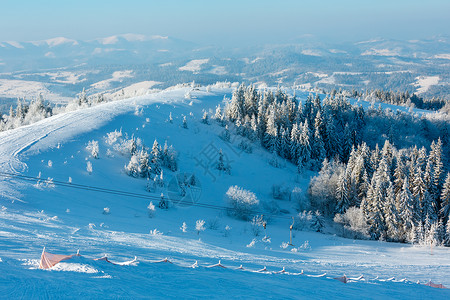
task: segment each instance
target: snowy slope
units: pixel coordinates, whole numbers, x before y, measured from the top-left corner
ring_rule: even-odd
[[[295,177],[294,166],[276,169],[268,164],[270,155],[255,145],[253,154],[242,153],[236,146],[237,140],[230,145],[218,137],[223,128],[217,125],[206,125],[199,122],[203,111],[214,107],[232,91],[219,89],[190,91],[191,99],[184,99],[190,89],[182,88],[104,104],[87,109],[61,114],[34,124],[0,134],[0,171],[63,181],[92,186],[147,195],[155,198],[141,198],[95,192],[87,190],[1,177],[0,224],[0,292],[8,298],[57,298],[66,297],[109,298],[172,297],[195,298],[209,296],[213,298],[245,297],[302,298],[360,298],[362,294],[366,298],[444,298],[450,295],[449,290],[440,290],[416,284],[430,280],[450,286],[450,249],[439,247],[432,249],[401,244],[367,241],[354,241],[333,236],[303,231],[295,232],[293,247],[281,247],[289,238],[290,216],[296,213],[294,203],[280,201],[278,205],[287,211],[286,218],[273,218],[266,229],[269,240],[262,240],[263,233],[255,238],[248,223],[228,217],[223,211],[195,206],[179,206],[166,210],[157,209],[153,219],[147,216],[147,205],[160,195],[145,192],[146,180],[128,177],[122,169],[130,158],[120,154],[104,141],[107,132],[122,129],[122,133],[141,138],[150,148],[155,138],[163,145],[166,139],[179,153],[179,172],[195,173],[203,191],[197,202],[224,206],[223,196],[229,186],[236,184],[252,191],[263,201],[269,202],[271,184],[283,183],[306,189],[308,177]],[[204,169],[195,161],[211,146],[223,149],[232,167],[231,176]],[[50,271],[37,270],[43,246],[51,253],[74,254],[78,248],[83,256],[62,263]],[[118,266],[91,260],[106,254],[114,261],[128,261],[137,255],[138,265]],[[217,220],[217,226],[210,226],[198,235],[194,228],[197,219]],[[99,159],[94,159],[85,148],[90,140],[98,140],[100,147]],[[352,278],[364,275],[365,280],[344,284],[331,278],[344,274]],[[219,261],[228,268],[205,268]],[[183,116],[187,116],[188,130],[181,127]],[[86,171],[87,161],[93,163],[92,175]],[[174,174],[165,169],[165,180],[170,181]],[[174,263],[153,263],[166,257]],[[184,221],[188,227],[186,234],[179,229]],[[290,274],[273,274],[285,267]],[[328,274],[318,278],[299,274],[303,270],[306,275]],[[265,266],[270,272],[254,272]],[[199,268],[189,268],[197,260]],[[109,208],[110,214],[103,214],[105,206]],[[174,123],[168,122],[170,112]],[[236,270],[242,264],[245,270]],[[232,230],[225,231],[227,224]],[[306,95],[297,93],[300,98]]]

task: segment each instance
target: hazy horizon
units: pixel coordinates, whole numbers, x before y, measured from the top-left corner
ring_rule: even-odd
[[[87,40],[121,34],[132,33],[147,35],[162,35],[194,42],[198,44],[244,46],[256,44],[287,43],[309,34],[319,41],[340,42],[360,41],[375,38],[406,40],[430,38],[441,35],[448,36],[450,32],[450,21],[447,15],[450,10],[450,1],[434,0],[428,2],[399,0],[394,3],[384,0],[374,2],[351,0],[336,2],[331,0],[317,1],[303,1],[283,0],[276,3],[267,0],[257,1],[251,0],[243,2],[235,0],[219,3],[202,0],[190,1],[153,1],[131,0],[125,3],[121,1],[96,1],[92,3],[86,0],[64,2],[44,0],[39,2],[31,1],[5,1],[0,16],[0,25],[3,29],[0,33],[0,40],[30,41],[47,39],[60,36],[80,40]]]

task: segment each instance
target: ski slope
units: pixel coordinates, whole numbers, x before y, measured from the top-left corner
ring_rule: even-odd
[[[269,201],[271,184],[283,183],[306,190],[309,177],[295,177],[295,167],[288,164],[283,168],[274,168],[268,162],[271,157],[267,152],[255,146],[252,154],[240,152],[234,140],[230,145],[218,137],[223,127],[201,124],[202,111],[212,109],[231,93],[230,89],[201,89],[179,88],[139,97],[107,103],[86,109],[60,114],[31,125],[0,133],[0,171],[47,179],[152,196],[148,199],[96,192],[36,180],[28,182],[15,178],[0,177],[0,293],[7,298],[175,298],[248,298],[264,297],[279,298],[369,298],[422,298],[443,299],[450,296],[450,291],[431,288],[423,285],[430,280],[450,287],[450,250],[443,247],[429,248],[393,243],[350,240],[331,235],[302,231],[294,232],[293,246],[284,247],[283,243],[289,242],[290,216],[296,214],[294,203],[279,200],[278,206],[288,212],[284,218],[273,218],[266,228],[269,239],[263,239],[264,231],[255,237],[248,223],[231,218],[222,211],[198,206],[178,206],[165,210],[157,209],[153,218],[148,218],[147,207],[151,199],[156,206],[158,194],[152,195],[145,190],[146,180],[128,177],[122,169],[129,159],[117,152],[103,140],[106,134],[115,130],[140,138],[150,148],[156,138],[161,145],[166,140],[179,152],[179,172],[195,173],[203,188],[198,202],[218,206],[226,205],[223,196],[230,185],[238,185],[254,192],[261,201]],[[231,176],[204,169],[195,160],[210,146],[222,149],[232,167]],[[74,254],[79,249],[82,256],[61,263],[49,270],[38,270],[40,253],[45,245],[48,252],[59,254]],[[105,255],[113,261],[128,261],[136,257],[138,262],[127,267],[91,260]],[[94,159],[85,148],[89,140],[98,140],[100,147],[99,159]],[[354,280],[346,284],[333,279],[344,274],[353,279],[363,275],[365,280]],[[206,230],[199,233],[194,228],[197,219],[207,220]],[[164,169],[165,180],[170,181],[175,174]],[[226,268],[207,268],[220,260]],[[188,129],[181,128],[183,116],[187,117]],[[92,162],[93,170],[91,175],[86,169],[87,162]],[[187,233],[179,230],[184,221],[187,225]],[[156,263],[167,257],[172,263]],[[302,98],[308,94],[297,92],[297,97]],[[189,90],[192,99],[184,98]],[[266,267],[268,272],[255,272]],[[168,121],[170,112],[174,123]],[[107,206],[110,214],[103,213]],[[198,268],[191,268],[196,261]],[[278,273],[284,268],[287,273]]]

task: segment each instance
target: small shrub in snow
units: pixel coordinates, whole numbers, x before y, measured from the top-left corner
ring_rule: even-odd
[[[325,223],[324,219],[322,215],[319,211],[316,211],[312,216],[311,225],[311,229],[316,232],[323,232],[323,229],[325,225]]]
[[[48,162],[48,167],[50,167],[50,169],[53,165],[53,163],[50,159]]]
[[[219,151],[219,156],[218,160],[216,164],[216,169],[220,171],[221,172],[225,172],[225,173],[230,175],[231,171],[231,166],[227,163],[224,160],[224,156],[221,148]]]
[[[211,230],[217,230],[220,226],[220,222],[218,217],[213,218],[215,219],[211,219],[207,220],[206,225],[207,223],[207,228]]]
[[[278,158],[276,154],[274,153],[270,159],[268,161],[270,165],[276,168],[284,168],[286,167],[286,163]]]
[[[87,161],[87,164],[86,169],[89,174],[92,174],[93,170],[92,163],[89,161]]]
[[[159,231],[155,228],[154,230],[150,230],[149,234],[154,236],[161,235],[162,235],[162,232]]]
[[[302,250],[311,250],[311,247],[308,240],[307,240],[297,249]]]
[[[251,153],[253,152],[253,148],[251,144],[244,140],[243,140],[238,144],[238,148],[242,150],[246,153]]]
[[[359,238],[365,238],[369,237],[368,232],[369,234],[369,227],[367,223],[367,220],[361,208],[355,207],[353,206],[348,208],[344,214],[336,214],[333,221],[339,224],[342,224],[343,228],[342,234],[344,237]]]
[[[285,242],[282,242],[281,246],[280,244],[280,248],[284,249],[288,248],[289,244],[290,243]]]
[[[257,240],[255,238],[247,245],[245,246],[248,248],[250,248],[254,247],[255,243],[256,245]]]
[[[182,227],[181,225],[180,230],[184,233],[188,232],[187,231],[187,227],[188,229],[186,222],[183,222]]]
[[[151,201],[147,207],[149,219],[150,217],[151,219],[154,215],[155,211],[155,207],[153,203]]]
[[[226,237],[230,236],[230,234],[232,227],[231,227],[228,225],[226,225],[224,231],[224,236]]]
[[[105,138],[105,142],[110,145],[112,145],[118,141],[118,139],[122,138],[122,131],[120,128],[120,131],[115,130],[115,131],[107,133],[107,136]]]
[[[311,209],[310,208],[310,202],[308,198],[306,196],[302,189],[298,187],[294,187],[290,193],[290,201],[297,205],[299,211],[303,211]]]
[[[258,209],[260,201],[259,201],[254,193],[250,191],[244,189],[237,186],[231,186],[226,193],[226,196],[228,203],[231,207],[228,211],[229,214],[234,216],[237,218],[245,220],[249,220],[254,211]]]
[[[114,158],[114,156],[113,152],[109,149],[107,149],[106,153],[107,157]]]
[[[109,215],[110,213],[110,208],[109,207],[105,207],[103,210],[103,214],[105,215]]]
[[[202,117],[201,122],[204,124],[208,125],[210,124],[209,122],[208,113],[205,111]]]
[[[273,184],[271,189],[272,195],[273,198],[279,200],[287,200],[289,197],[289,187],[287,187],[281,184]]]
[[[294,223],[293,229],[298,230],[302,230],[306,228],[310,228],[312,220],[312,214],[309,210],[308,212],[304,211],[300,213],[299,213],[297,218]]]
[[[230,141],[231,136],[228,128],[228,125],[226,125],[224,131],[223,130],[219,136],[221,139],[227,142],[231,142]]]
[[[200,219],[196,221],[196,224],[195,229],[196,229],[198,234],[201,232],[199,231],[204,231],[205,229],[205,221]]]
[[[255,236],[259,236],[261,233],[262,226],[264,221],[262,215],[258,216],[254,216],[251,222],[251,230],[253,235]]]
[[[93,158],[98,159],[99,152],[99,148],[98,141],[92,140],[93,141],[89,141],[87,146],[86,147],[86,148],[91,154]]]

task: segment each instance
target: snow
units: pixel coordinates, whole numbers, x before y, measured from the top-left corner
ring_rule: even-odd
[[[213,298],[255,297],[294,298],[359,298],[363,295],[370,298],[411,298],[418,295],[428,299],[444,299],[450,296],[449,291],[430,288],[415,282],[425,283],[429,280],[449,286],[450,257],[448,248],[436,247],[432,249],[402,244],[371,241],[356,241],[325,234],[303,231],[294,232],[293,242],[295,246],[279,247],[289,241],[289,216],[295,212],[293,203],[280,200],[280,207],[288,210],[287,220],[275,218],[267,225],[268,240],[252,234],[248,223],[231,218],[223,212],[195,206],[174,207],[167,210],[157,209],[151,219],[146,214],[150,200],[95,192],[56,185],[37,188],[35,181],[26,182],[16,179],[0,177],[0,205],[6,209],[0,210],[0,290],[5,298],[59,298],[63,297],[98,298],[118,297],[193,298],[209,296]],[[288,164],[284,169],[276,169],[269,165],[270,154],[256,146],[253,154],[241,153],[234,143],[227,143],[218,137],[223,128],[217,125],[200,124],[202,111],[212,109],[233,91],[228,88],[201,88],[195,91],[184,87],[103,104],[89,108],[60,114],[31,125],[0,133],[0,171],[36,176],[41,172],[41,177],[74,183],[150,195],[145,189],[145,179],[130,178],[123,173],[123,166],[130,159],[116,152],[112,158],[106,155],[107,150],[115,150],[104,141],[106,134],[116,129],[142,139],[149,146],[155,138],[162,144],[166,139],[179,153],[179,172],[194,172],[202,187],[200,203],[225,205],[223,196],[230,186],[237,185],[250,191],[262,202],[270,200],[270,188],[273,183],[284,183],[306,189],[309,176],[293,178],[295,167]],[[213,171],[212,176],[195,161],[209,144],[221,148],[231,161],[231,176]],[[43,245],[51,253],[73,255],[79,248],[81,256],[68,260],[47,271],[37,269]],[[93,261],[107,254],[111,261],[129,261],[136,255],[138,264],[127,266],[112,265],[104,261]],[[99,141],[99,159],[94,159],[85,148],[91,140]],[[197,233],[195,226],[197,220],[206,220],[205,230]],[[344,275],[354,279],[345,284],[332,279]],[[218,229],[209,228],[210,219],[219,219]],[[86,171],[86,161],[91,161],[93,168],[91,176]],[[295,91],[298,99],[304,99],[309,92]],[[183,116],[187,117],[188,129],[180,128]],[[142,82],[141,87],[151,88],[154,82]],[[164,174],[168,181],[173,174],[165,169]],[[174,116],[173,125],[167,121],[170,112]],[[206,268],[219,263],[227,268]],[[184,221],[187,225],[186,233],[179,229]],[[167,258],[171,263],[153,263]],[[189,91],[194,100],[183,97]],[[109,208],[109,214],[102,214],[105,207]],[[135,114],[136,108],[141,108],[142,114]],[[365,280],[355,280],[362,274]],[[362,100],[360,105],[371,105]],[[396,280],[386,281],[394,276]]]
[[[124,78],[132,78],[133,76],[133,71],[131,70],[125,70],[123,71],[117,71],[113,72],[112,77],[109,79],[104,80],[93,84],[91,86],[97,89],[105,90],[106,89],[110,88],[112,82],[122,82]]]
[[[68,98],[60,96],[60,95],[53,93],[48,89],[46,84],[41,82],[36,81],[20,80],[4,79],[0,79],[0,97],[9,98],[24,98],[29,99],[33,97],[37,97],[41,93],[45,99],[52,100],[67,100]]]
[[[194,73],[198,73],[201,69],[201,66],[209,62],[209,59],[199,59],[195,60],[192,60],[186,64],[186,65],[179,68],[179,70],[184,71],[189,71]]]
[[[443,54],[438,54],[434,56],[434,58],[441,59],[445,59],[450,60],[450,53],[447,53]]]
[[[319,57],[323,55],[319,52],[319,51],[311,49],[305,49],[300,52],[304,55],[313,56]]]
[[[414,86],[417,87],[417,93],[420,94],[427,92],[431,86],[436,85],[439,83],[440,77],[438,76],[420,76],[415,79],[417,80]]]
[[[20,42],[14,41],[6,41],[6,43],[14,47],[19,49],[23,49],[25,47],[19,43]]]
[[[214,65],[212,70],[209,71],[209,73],[217,75],[225,75],[229,73],[227,72],[225,67],[223,66],[218,66]]]
[[[115,35],[103,38],[97,39],[97,41],[104,45],[111,45],[115,44],[120,41],[118,40],[121,38],[126,40],[127,41],[131,42],[140,41],[140,42],[148,40],[148,39],[145,35],[139,34],[134,34],[128,33],[130,34]],[[158,37],[152,37],[152,39],[156,39]],[[163,37],[162,37],[160,38],[165,38]]]
[[[74,46],[79,44],[78,41],[71,39],[70,39],[63,37],[57,37],[49,39],[38,41],[33,41],[31,42],[32,44],[38,46],[47,44],[50,48],[66,44]]]
[[[145,95],[151,92],[153,87],[158,85],[162,83],[161,82],[153,81],[143,81],[125,87],[116,92],[112,93],[105,93],[104,95],[107,97],[115,99],[116,98],[120,97],[124,98],[128,98]]]
[[[393,49],[377,49],[373,48],[369,50],[367,50],[360,55],[367,56],[365,55],[380,56],[399,56],[400,54],[400,50],[399,48]]]

